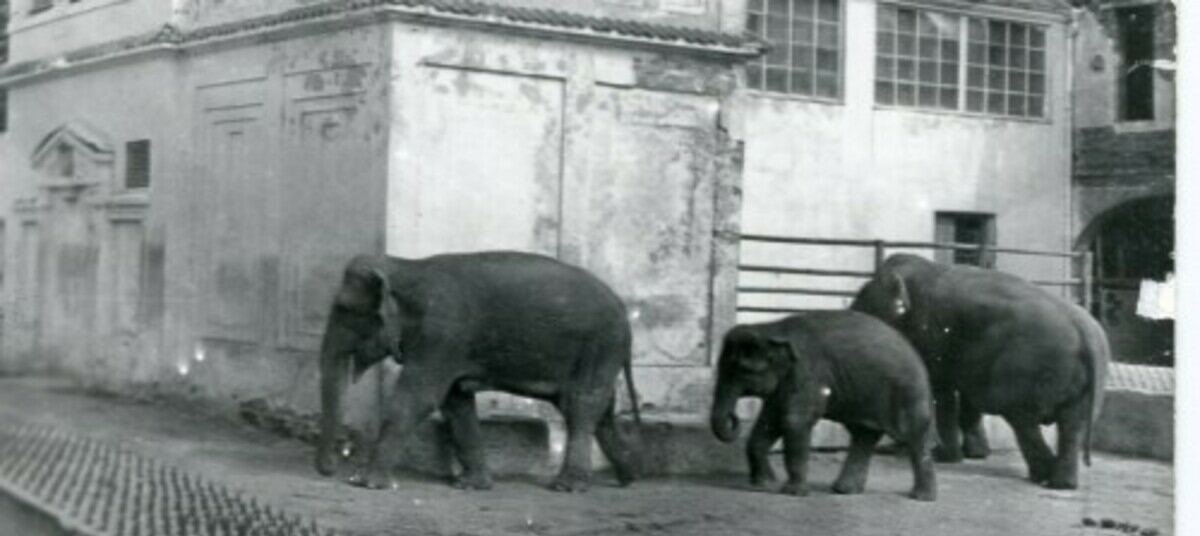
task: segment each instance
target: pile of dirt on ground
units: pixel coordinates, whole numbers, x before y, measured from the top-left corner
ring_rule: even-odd
[[[300,413],[290,408],[275,405],[265,398],[256,398],[242,402],[239,406],[239,414],[243,420],[254,427],[282,437],[297,439],[307,444],[316,446],[320,438],[319,415],[315,414]],[[357,459],[363,451],[364,434],[358,430],[341,424],[337,439],[338,451],[345,460]]]

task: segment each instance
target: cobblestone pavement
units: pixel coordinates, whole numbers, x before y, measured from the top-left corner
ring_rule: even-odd
[[[1175,384],[1175,374],[1173,368],[1115,363],[1111,363],[1109,368],[1108,389],[1118,389],[1144,392],[1150,394],[1170,394],[1174,392]]]
[[[813,492],[805,499],[746,490],[743,475],[647,480],[625,489],[615,487],[612,475],[600,474],[592,492],[578,495],[557,494],[543,488],[550,474],[500,480],[490,492],[462,492],[436,481],[410,476],[394,491],[364,491],[317,475],[311,468],[311,451],[305,444],[260,433],[228,416],[201,413],[193,406],[167,401],[143,402],[86,395],[57,381],[0,378],[0,426],[31,422],[110,442],[255,497],[260,504],[316,519],[321,525],[346,534],[418,535],[581,535],[626,534],[685,535],[777,534],[849,535],[1119,535],[1118,529],[1082,526],[1084,519],[1139,526],[1135,534],[1152,527],[1160,534],[1172,534],[1173,484],[1171,464],[1095,454],[1093,466],[1082,470],[1081,490],[1070,492],[1044,490],[1026,482],[1019,454],[1002,450],[987,461],[938,466],[940,496],[936,504],[920,503],[903,497],[911,483],[911,475],[903,459],[887,455],[876,456],[865,495],[833,496],[827,488],[836,475],[843,453],[816,453],[810,465]]]

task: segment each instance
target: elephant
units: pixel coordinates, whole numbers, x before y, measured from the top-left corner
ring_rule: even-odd
[[[1103,329],[1084,309],[1011,274],[969,266],[940,264],[910,253],[890,255],[854,298],[850,308],[878,317],[902,332],[914,345],[927,365],[934,393],[940,447],[934,450],[937,461],[959,462],[964,458],[985,458],[990,451],[981,421],[983,414],[1001,415],[1012,427],[1032,481],[1054,489],[1077,489],[1080,451],[1089,466],[1092,428],[1102,406],[1110,349]],[[1057,453],[1052,453],[1041,434],[1040,425],[1057,425]]]
[[[908,449],[915,481],[909,497],[924,501],[936,500],[936,478],[929,448],[935,439],[931,390],[926,371],[916,351],[900,333],[869,315],[847,310],[814,310],[800,312],[770,323],[737,325],[725,334],[716,371],[715,391],[710,419],[712,432],[721,442],[733,442],[737,437],[736,403],[740,397],[758,397],[764,402],[746,445],[751,485],[760,488],[776,478],[767,458],[769,448],[782,436],[788,480],[780,491],[794,495],[807,495],[806,470],[811,430],[821,417],[843,424],[852,437],[849,452],[832,490],[843,495],[863,492],[870,460],[877,443],[884,434],[921,448]]]
[[[631,327],[624,303],[607,285],[589,272],[546,256],[512,251],[485,251],[412,259],[381,255],[359,255],[348,262],[330,312],[320,349],[321,417],[315,468],[329,477],[337,471],[337,433],[350,376],[355,380],[367,369],[390,355],[402,364],[391,399],[384,410],[377,439],[365,445],[367,466],[350,477],[350,483],[375,490],[397,486],[390,472],[399,446],[395,444],[438,408],[447,421],[455,451],[463,469],[453,484],[463,489],[489,489],[493,483],[481,446],[480,427],[475,406],[475,392],[495,390],[552,402],[563,415],[567,434],[565,460],[551,488],[558,491],[585,492],[591,481],[591,441],[593,434],[605,455],[612,461],[619,484],[628,485],[638,476],[640,463],[636,437],[628,438],[617,430],[615,412],[616,377],[623,370],[636,421],[640,424],[631,368]]]

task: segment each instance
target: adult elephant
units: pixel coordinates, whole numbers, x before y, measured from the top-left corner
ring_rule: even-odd
[[[487,489],[492,483],[483,453],[473,394],[481,390],[498,390],[552,402],[563,414],[567,431],[566,458],[552,488],[561,491],[585,491],[591,472],[591,440],[593,433],[624,486],[634,479],[637,452],[617,431],[614,414],[616,376],[623,369],[637,415],[631,372],[631,332],[625,307],[612,289],[588,272],[542,255],[500,251],[406,259],[387,256],[358,256],[349,262],[331,310],[320,352],[322,414],[316,466],[321,475],[333,475],[337,464],[335,444],[349,377],[356,379],[368,368],[391,354],[403,364],[390,405],[383,416],[377,440],[367,445],[367,471],[351,476],[351,483],[375,489],[395,486],[390,473],[399,441],[438,408],[447,420],[463,471],[454,483],[462,488]]]
[[[1000,415],[1011,425],[1028,468],[1030,480],[1058,489],[1077,488],[1080,450],[1089,466],[1091,430],[1101,408],[1110,349],[1102,328],[1085,310],[1013,275],[973,267],[938,264],[914,255],[900,254],[889,256],[872,279],[858,293],[850,308],[877,316],[903,332],[915,346],[928,367],[937,410],[936,418],[941,444],[934,452],[938,461],[960,462],[964,456],[984,458],[989,452],[981,421],[982,413]],[[1052,452],[1041,435],[1040,425],[1057,425],[1057,452]]]

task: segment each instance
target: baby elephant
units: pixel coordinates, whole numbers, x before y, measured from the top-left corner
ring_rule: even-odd
[[[873,449],[884,433],[909,445],[914,481],[910,497],[928,502],[936,499],[936,483],[930,448],[935,440],[930,386],[925,369],[918,355],[902,335],[874,317],[848,310],[804,311],[775,322],[734,326],[726,335],[719,360],[711,422],[713,433],[724,443],[737,439],[738,420],[735,413],[737,399],[748,396],[763,399],[763,408],[746,444],[751,483],[760,487],[776,478],[767,460],[768,449],[782,436],[788,481],[781,491],[795,495],[807,494],[806,469],[812,427],[823,417],[843,424],[851,435],[850,450],[832,490],[841,494],[859,493],[863,490]]]

